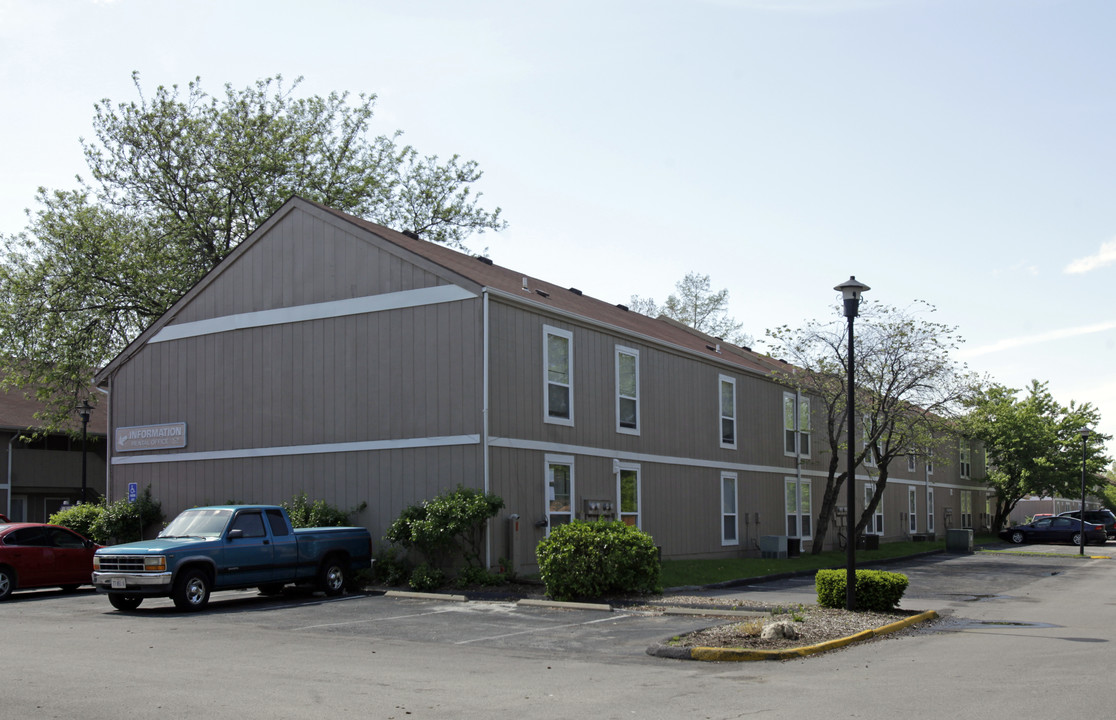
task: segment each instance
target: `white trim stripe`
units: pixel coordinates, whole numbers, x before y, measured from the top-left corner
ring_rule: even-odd
[[[276,325],[339,317],[472,299],[479,296],[458,285],[436,286],[327,302],[237,314],[197,321],[164,326],[148,342],[155,343],[232,331],[242,329]]]
[[[113,456],[111,463],[117,465],[182,462],[304,455],[403,449],[475,445],[480,443],[480,435],[451,436],[356,442],[258,448],[248,448],[218,451],[208,451],[146,455]]]

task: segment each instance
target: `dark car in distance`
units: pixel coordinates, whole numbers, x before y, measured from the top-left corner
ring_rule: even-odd
[[[37,523],[0,523],[0,601],[5,600],[16,590],[45,587],[59,587],[67,591],[92,582],[93,558],[98,545],[66,527]]]
[[[1038,519],[1028,524],[1017,525],[999,532],[999,537],[1014,544],[1021,544],[1027,542],[1046,542],[1050,543],[1067,542],[1076,545],[1081,544],[1081,529],[1084,524],[1086,543],[1103,544],[1108,541],[1104,526],[1082,521],[1076,518],[1058,516]]]
[[[1104,526],[1106,533],[1109,538],[1116,538],[1116,515],[1111,510],[1105,509],[1097,510],[1085,510],[1085,517],[1086,522]],[[1080,510],[1065,512],[1059,514],[1060,517],[1065,517],[1078,518],[1082,515]]]

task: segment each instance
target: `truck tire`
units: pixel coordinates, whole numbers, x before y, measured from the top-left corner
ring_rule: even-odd
[[[208,602],[211,588],[208,573],[198,568],[192,568],[185,571],[180,575],[175,584],[172,596],[175,605],[178,609],[186,611],[198,611],[204,608]]]
[[[328,596],[337,596],[342,594],[348,584],[348,575],[347,566],[342,556],[333,555],[326,558],[319,572],[318,582],[319,588]]]
[[[138,596],[133,596],[117,594],[109,594],[109,599],[110,603],[116,610],[123,611],[132,611],[138,608],[142,602],[143,598]]]

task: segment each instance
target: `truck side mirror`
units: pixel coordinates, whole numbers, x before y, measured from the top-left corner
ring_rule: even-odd
[[[244,535],[244,530],[237,528],[229,531],[227,536],[229,540],[238,539],[242,538]]]

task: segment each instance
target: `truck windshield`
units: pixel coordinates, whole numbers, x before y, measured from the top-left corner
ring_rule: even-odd
[[[218,509],[209,508],[183,511],[160,533],[158,537],[203,537],[207,538],[220,536],[232,515],[232,511],[228,509]]]

